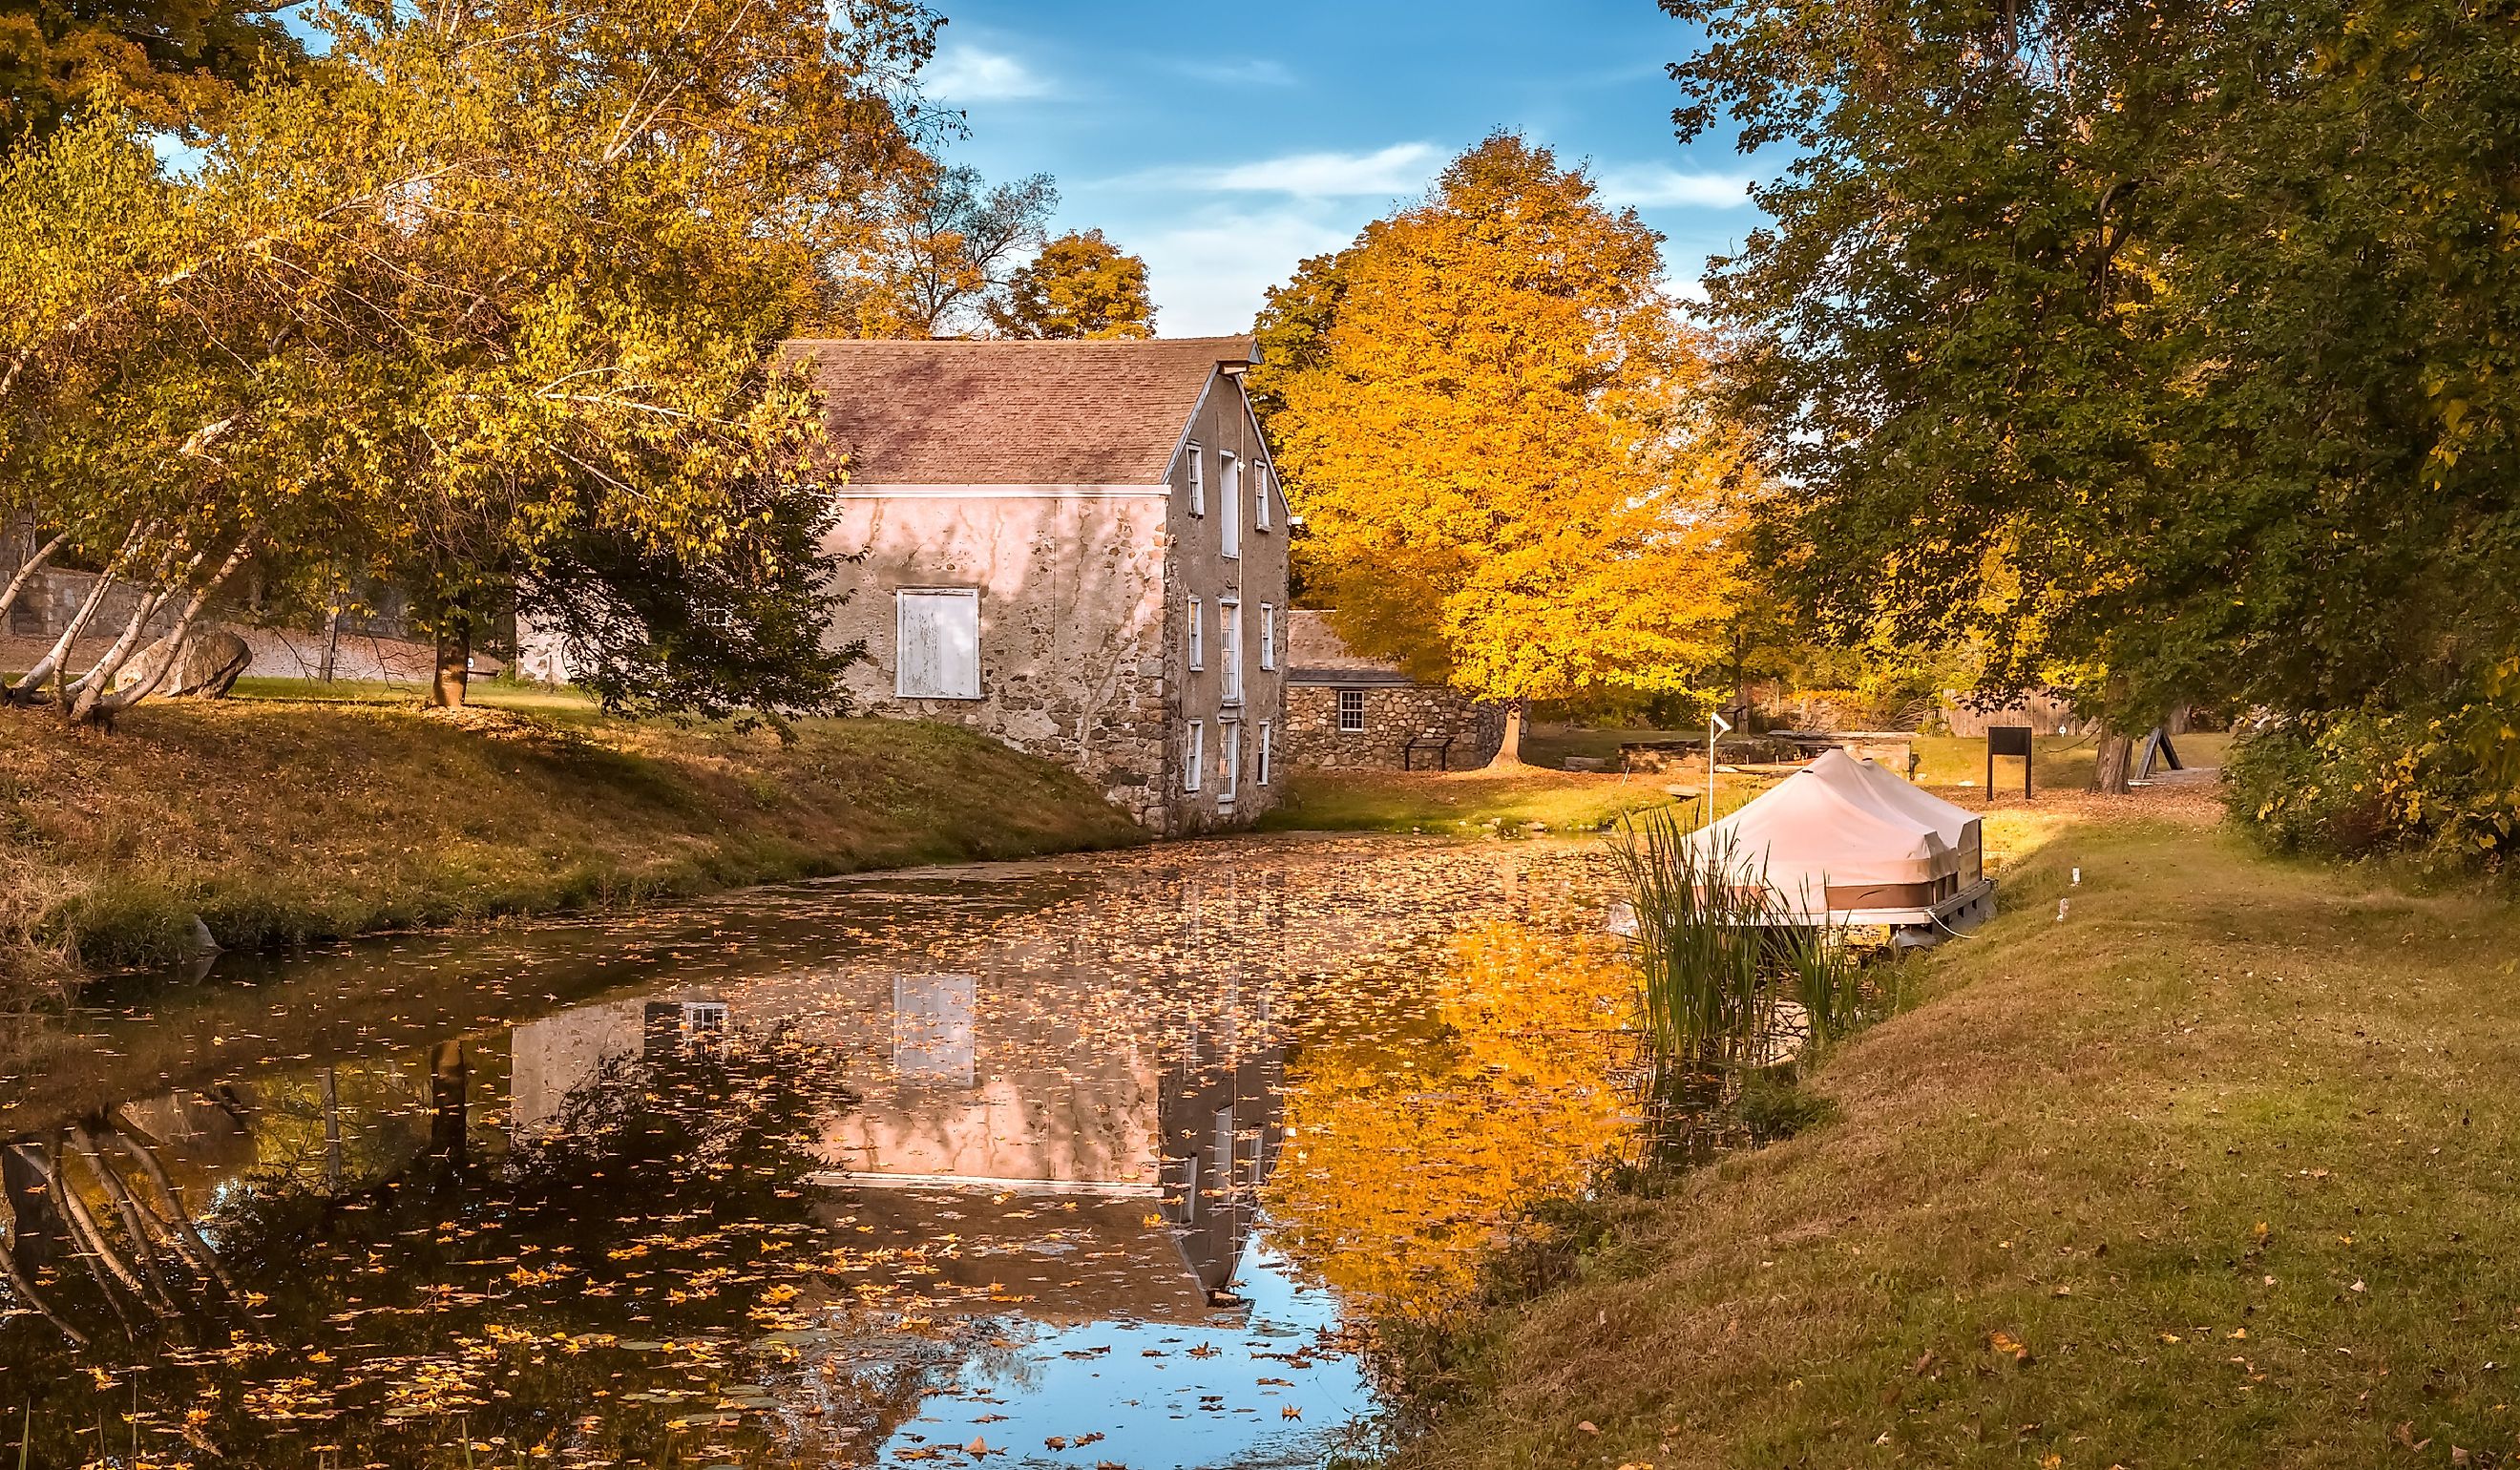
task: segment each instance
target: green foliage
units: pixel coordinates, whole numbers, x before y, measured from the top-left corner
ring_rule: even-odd
[[[905,130],[901,88],[930,50],[934,17],[905,0],[681,5],[637,0],[585,11],[525,0],[478,0],[412,16],[381,6],[322,10],[323,55],[238,97],[182,179],[158,173],[134,116],[89,117],[9,162],[0,193],[0,452],[21,511],[78,533],[77,552],[164,596],[206,597],[245,558],[285,601],[321,605],[339,585],[381,582],[410,590],[423,620],[459,648],[534,592],[613,568],[641,583],[609,590],[608,608],[654,620],[638,642],[679,656],[611,665],[663,678],[637,697],[700,709],[743,687],[827,700],[828,661],[794,638],[750,639],[743,651],[811,654],[783,681],[730,666],[706,693],[683,676],[708,646],[688,628],[795,600],[815,552],[773,524],[812,482],[822,418],[799,373],[764,371],[764,358],[812,303],[815,261],[866,245],[871,199],[924,163]]]
[[[1002,300],[989,304],[991,324],[1005,336],[1032,339],[1112,339],[1152,337],[1156,313],[1148,289],[1146,261],[1122,251],[1098,230],[1063,235],[1047,243],[1036,258],[1013,271]]]
[[[1991,687],[2062,684],[2134,724],[2184,699],[2236,700],[2289,710],[2417,707],[2510,652],[2520,632],[2520,506],[2509,494],[2520,415],[2520,279],[2508,268],[2520,229],[2509,182],[2520,159],[2520,35],[2503,6],[2419,0],[2251,7],[2086,3],[1963,8],[1907,0],[1852,7],[1788,0],[1663,0],[1705,40],[1679,67],[1685,139],[1736,128],[1742,147],[1791,149],[1799,158],[1759,200],[1775,220],[1713,265],[1711,313],[1736,336],[1734,399],[1792,496],[1770,507],[1768,552],[1795,594],[1840,635],[1931,646],[1982,641]]]
[[[2520,790],[2507,761],[2492,758],[2514,741],[2520,711],[2488,703],[2473,703],[2443,711],[2351,712],[2336,716],[2295,719],[2236,744],[2226,771],[2228,808],[2272,850],[2356,858],[2391,851],[2411,851],[2451,865],[2500,867],[2520,848]]]

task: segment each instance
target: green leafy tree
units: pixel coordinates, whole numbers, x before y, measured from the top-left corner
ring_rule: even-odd
[[[991,304],[988,316],[1001,334],[1018,338],[1112,339],[1147,338],[1154,335],[1155,314],[1143,258],[1119,250],[1099,229],[1064,235],[1048,242],[1036,257],[1013,272],[1002,300]]]
[[[1916,3],[1832,7],[1766,0],[1664,0],[1705,39],[1679,67],[1684,140],[1734,129],[1743,148],[1791,151],[1795,163],[1758,198],[1774,219],[1710,273],[1711,314],[1734,338],[1733,403],[1784,485],[1768,520],[1770,556],[1799,599],[1842,634],[1983,647],[1992,688],[2061,684],[2123,729],[2141,729],[2180,701],[2240,702],[2292,711],[2462,704],[2520,632],[2520,513],[2510,493],[2520,293],[2506,265],[2520,220],[2512,115],[2520,39],[2500,14],[2435,0],[2249,8],[2076,3],[1984,8]],[[2103,748],[2103,782],[2123,773],[2124,737]]]
[[[426,14],[332,11],[323,58],[243,95],[181,181],[150,168],[137,120],[106,115],[63,129],[0,179],[0,449],[40,523],[71,528],[144,602],[110,653],[64,694],[74,718],[104,718],[148,690],[114,688],[156,601],[182,607],[177,633],[248,561],[270,582],[361,575],[408,587],[440,645],[437,701],[461,702],[472,642],[539,587],[582,587],[589,568],[648,579],[614,602],[659,618],[644,646],[673,645],[676,659],[612,665],[677,671],[639,697],[709,707],[741,684],[815,708],[805,684],[765,678],[763,651],[799,648],[789,627],[744,626],[750,612],[787,619],[821,575],[797,551],[821,420],[800,375],[764,367],[810,300],[812,262],[863,244],[864,203],[918,164],[894,98],[929,49],[933,18],[893,0],[683,6],[632,2],[590,11],[492,0]],[[755,663],[732,684],[683,677],[713,636],[732,669]],[[699,601],[671,614],[654,600],[674,588]],[[654,579],[660,557],[687,574]]]

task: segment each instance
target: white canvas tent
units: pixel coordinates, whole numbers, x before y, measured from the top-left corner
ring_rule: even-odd
[[[1690,835],[1701,855],[1732,849],[1732,861],[1752,874],[1761,870],[1781,911],[1800,921],[1832,923],[1863,927],[1963,929],[1993,913],[1993,883],[1984,876],[1980,820],[1964,809],[1943,801],[1873,764],[1832,749],[1733,814]]]

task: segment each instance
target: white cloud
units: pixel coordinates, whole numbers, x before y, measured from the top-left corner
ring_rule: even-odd
[[[1183,74],[1197,80],[1226,85],[1272,87],[1292,87],[1298,85],[1298,78],[1290,68],[1276,60],[1256,59],[1242,62],[1226,64],[1187,62],[1177,64],[1177,69]]]
[[[1736,174],[1688,173],[1663,165],[1631,165],[1600,170],[1598,180],[1601,196],[1612,203],[1643,207],[1672,206],[1730,208],[1748,204],[1749,176]]]
[[[1132,246],[1148,262],[1150,284],[1158,303],[1158,329],[1166,336],[1198,336],[1248,332],[1269,289],[1288,279],[1301,259],[1344,246],[1365,221],[1333,206],[1293,201],[1276,208],[1243,209],[1214,204],[1175,226],[1134,238]]]
[[[1149,170],[1119,182],[1141,187],[1184,189],[1225,193],[1273,193],[1315,199],[1414,195],[1427,184],[1443,152],[1431,143],[1405,143],[1369,153],[1321,152],[1289,155],[1238,164],[1204,167],[1171,167]]]
[[[1058,94],[1056,86],[1014,56],[974,46],[950,44],[940,47],[933,61],[921,73],[926,93],[941,100],[961,104],[1047,99]]]

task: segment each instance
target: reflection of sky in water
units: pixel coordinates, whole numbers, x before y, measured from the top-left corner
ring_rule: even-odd
[[[1223,1316],[1210,1329],[1106,1321],[1027,1333],[1011,1356],[967,1361],[947,1393],[930,1394],[917,1417],[886,1443],[887,1453],[923,1444],[967,1448],[976,1440],[1007,1451],[1010,1463],[1091,1465],[1100,1460],[1149,1470],[1174,1466],[1316,1464],[1353,1433],[1350,1422],[1373,1409],[1372,1398],[1354,1355],[1321,1351],[1323,1335],[1336,1328],[1338,1309],[1327,1292],[1302,1287],[1263,1242],[1246,1254],[1236,1284],[1251,1304],[1246,1321]],[[1052,1437],[1070,1442],[1060,1452],[1046,1448]],[[1074,1442],[1099,1431],[1104,1437],[1083,1446]]]
[[[156,1461],[310,1466],[357,1462],[446,1463],[467,1436],[538,1464],[638,1463],[660,1448],[725,1465],[970,1463],[975,1440],[1014,1464],[1166,1466],[1315,1464],[1375,1407],[1348,1329],[1459,1289],[1478,1241],[1532,1191],[1574,1182],[1620,1123],[1603,1082],[1601,979],[1564,962],[1594,920],[1594,864],[1561,851],[1354,841],[1206,843],[1079,860],[782,887],[648,914],[464,938],[415,939],[223,968],[230,982],[94,1018],[0,1101],[0,1168],[17,1222],[8,1260],[43,1309],[0,1316],[0,1400],[34,1401],[38,1464],[95,1450],[87,1428],[145,1400],[142,1434]],[[127,1237],[124,1194],[163,1209],[150,1166],[180,1195],[243,1298],[212,1287],[169,1224],[149,1268]],[[78,1231],[93,1228],[131,1262],[131,1289],[95,1270]],[[100,1225],[54,1208],[45,1170],[70,1180]],[[154,1313],[162,1271],[174,1327],[124,1329]]]

